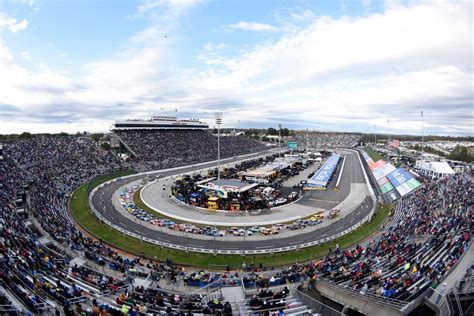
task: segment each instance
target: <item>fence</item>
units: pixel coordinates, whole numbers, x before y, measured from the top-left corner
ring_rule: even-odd
[[[131,237],[160,246],[184,251],[188,251],[211,254],[238,254],[240,255],[265,254],[290,251],[314,246],[337,239],[357,229],[363,224],[371,219],[375,210],[376,204],[374,203],[372,209],[367,216],[366,216],[360,221],[354,225],[337,234],[314,241],[285,247],[261,249],[259,250],[237,250],[215,249],[191,247],[165,242],[161,240],[152,239],[129,231],[111,222],[102,215],[94,206],[92,202],[92,198],[97,191],[107,185],[123,178],[117,178],[102,184],[91,190],[89,197],[89,204],[93,212],[101,221],[122,233]]]

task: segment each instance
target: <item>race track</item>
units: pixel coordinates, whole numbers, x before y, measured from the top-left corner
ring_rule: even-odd
[[[98,189],[92,197],[92,206],[106,219],[119,227],[135,234],[149,238],[153,240],[200,249],[212,249],[216,251],[255,250],[266,250],[291,246],[311,242],[318,239],[336,235],[356,224],[369,214],[374,206],[372,197],[368,194],[360,200],[364,201],[355,208],[349,215],[342,217],[330,225],[306,232],[301,230],[292,231],[285,236],[260,238],[242,237],[236,238],[208,237],[203,239],[195,238],[194,234],[174,234],[166,227],[162,229],[158,227],[152,229],[135,220],[121,214],[112,203],[112,196],[119,188],[132,182],[142,179],[146,176],[142,174],[118,180]],[[335,206],[331,203],[344,201],[350,192],[351,185],[358,184],[363,184],[367,185],[356,153],[352,151],[352,154],[348,154],[342,177],[339,191],[331,190],[337,180],[340,169],[340,165],[327,191],[307,191],[302,199],[297,203],[305,207],[317,207],[330,208]],[[152,172],[153,175],[160,174],[164,177],[172,176],[215,166],[215,161],[197,166],[190,166],[177,170]],[[235,157],[221,161],[228,163],[244,159],[241,157]],[[248,155],[244,158],[261,156],[262,152],[254,155]],[[252,226],[251,218],[244,219]]]

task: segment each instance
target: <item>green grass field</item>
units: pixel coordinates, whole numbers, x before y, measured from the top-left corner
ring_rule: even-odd
[[[211,265],[222,266],[229,265],[232,269],[240,268],[244,261],[248,264],[253,263],[257,265],[261,263],[268,267],[274,267],[288,265],[299,262],[304,262],[323,257],[327,254],[328,248],[335,248],[336,242],[342,249],[357,244],[378,230],[390,211],[392,205],[382,205],[372,221],[363,225],[359,229],[336,240],[312,247],[306,248],[296,251],[264,255],[218,255],[195,253],[175,250],[144,242],[120,233],[97,219],[89,208],[87,196],[87,190],[111,179],[128,174],[131,172],[121,172],[99,178],[78,188],[73,195],[70,204],[72,214],[78,223],[86,230],[100,240],[114,247],[136,255],[144,254],[148,258],[159,260],[171,259],[175,263],[196,267],[207,268]]]
[[[374,151],[371,149],[365,149],[367,153],[374,161],[375,162],[381,159],[383,159],[384,161],[384,159],[378,152]]]

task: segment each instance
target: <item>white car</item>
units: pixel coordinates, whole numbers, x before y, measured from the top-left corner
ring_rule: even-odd
[[[287,202],[287,199],[285,198],[280,198],[276,200],[275,200],[274,204],[277,205],[283,204]]]

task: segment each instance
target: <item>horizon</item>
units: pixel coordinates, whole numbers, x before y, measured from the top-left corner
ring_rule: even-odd
[[[160,115],[199,118],[213,127],[215,110],[224,112],[223,128],[270,128],[281,124],[288,129],[369,134],[392,134],[421,137],[423,112],[424,134],[433,136],[474,137],[473,46],[472,24],[474,4],[466,1],[370,1],[321,1],[315,2],[282,0],[253,2],[205,0],[149,0],[116,2],[112,5],[103,1],[81,2],[60,2],[31,0],[11,1],[0,0],[0,135],[28,133],[35,134],[86,131],[93,133],[107,133],[112,122],[120,118],[147,118]]]

